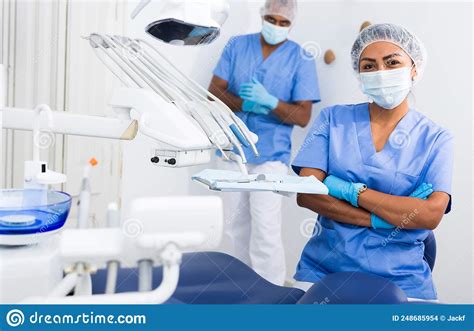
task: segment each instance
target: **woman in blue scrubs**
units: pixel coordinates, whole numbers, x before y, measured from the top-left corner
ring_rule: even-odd
[[[426,61],[425,48],[416,36],[405,28],[391,24],[377,24],[364,29],[355,41],[352,51],[353,66],[360,80],[363,91],[369,98],[371,102],[354,105],[339,105],[327,108],[321,111],[292,165],[295,172],[302,176],[315,176],[329,187],[329,196],[302,194],[298,195],[298,204],[319,214],[318,220],[320,227],[304,248],[295,276],[297,287],[307,289],[327,274],[344,271],[363,272],[379,275],[393,281],[412,299],[437,300],[437,295],[429,266],[424,259],[424,240],[432,229],[437,227],[445,214],[450,211],[453,158],[453,138],[452,134],[409,106],[407,97],[414,83],[418,81],[423,72]]]

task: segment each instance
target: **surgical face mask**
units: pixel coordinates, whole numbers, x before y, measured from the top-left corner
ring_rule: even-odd
[[[288,38],[290,27],[281,27],[270,23],[264,20],[263,22],[262,33],[263,37],[268,44],[272,45],[276,45],[282,42]]]
[[[404,68],[389,70],[384,70],[373,72],[363,72],[359,74],[363,93],[367,95],[371,100],[384,109],[393,109],[400,105],[405,99],[409,93],[413,85],[413,81],[411,75],[412,67],[402,67]]]

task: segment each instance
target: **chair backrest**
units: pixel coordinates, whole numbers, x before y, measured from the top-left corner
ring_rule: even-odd
[[[428,236],[424,241],[425,248],[424,253],[424,258],[427,262],[431,270],[433,271],[435,264],[437,247],[436,246],[436,240],[433,232],[431,230]]]

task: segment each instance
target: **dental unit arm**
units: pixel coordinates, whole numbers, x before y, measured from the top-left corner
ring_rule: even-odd
[[[207,163],[213,150],[218,149],[226,159],[233,150],[239,155],[243,163],[246,163],[246,157],[242,146],[249,147],[255,156],[259,155],[255,145],[258,139],[234,113],[220,100],[183,73],[157,49],[146,41],[141,39],[134,39],[122,36],[93,33],[86,38],[99,59],[126,87],[116,92],[111,101],[112,107],[126,118],[135,118],[139,123],[139,130],[145,135],[155,140],[157,148],[152,152],[151,162],[159,166],[176,167]]]
[[[25,188],[45,188],[49,185],[65,183],[66,176],[52,171],[47,168],[47,163],[39,159],[40,150],[47,148],[48,141],[44,142],[44,147],[41,139],[54,140],[54,134],[60,134],[113,139],[128,140],[135,138],[138,130],[138,125],[137,121],[129,119],[109,118],[94,116],[88,116],[56,111],[52,111],[47,105],[40,105],[34,109],[14,108],[10,107],[0,108],[1,128],[28,131],[33,131],[33,160],[25,162],[24,185]],[[42,119],[42,113],[46,113],[48,120],[46,125]],[[0,143],[0,153],[2,147]]]
[[[45,130],[50,134],[62,134],[125,140],[133,140],[139,131],[154,141],[156,146],[151,153],[150,161],[155,165],[169,167],[181,167],[209,163],[212,150],[219,149],[226,159],[233,149],[239,154],[242,164],[247,162],[241,145],[250,147],[254,154],[259,155],[255,145],[259,137],[249,131],[243,122],[222,102],[179,70],[155,48],[145,41],[121,36],[102,35],[95,33],[86,38],[100,60],[127,87],[116,89],[109,103],[116,114],[116,118],[82,115],[50,110],[46,105],[40,105],[35,110],[0,106],[0,117],[2,128],[35,131],[34,139],[40,131]],[[43,124],[41,113],[45,113],[48,117],[47,125]],[[2,70],[2,80],[6,86],[6,70]],[[39,166],[35,167],[36,171],[44,170],[43,162]],[[37,161],[39,153],[36,147],[34,161]],[[53,183],[65,182],[63,178]]]
[[[21,194],[19,199],[11,196],[18,193],[11,190],[0,190],[0,269],[11,271],[2,275],[0,285],[0,303],[161,303],[166,301],[173,293],[178,281],[180,258],[183,251],[216,248],[222,232],[223,210],[221,199],[214,197],[180,197],[146,198],[135,200],[120,227],[99,229],[84,228],[89,212],[86,202],[87,192],[83,192],[80,211],[81,225],[78,229],[63,230],[49,226],[49,221],[35,233],[25,233],[33,224],[35,212],[46,212],[54,222],[58,216],[49,206],[55,207],[48,194],[67,196],[69,195],[47,190],[48,185],[62,183],[66,180],[65,176],[47,169],[47,164],[39,160],[39,149],[35,148],[31,167],[26,166],[24,190],[17,190]],[[151,162],[159,166],[178,167],[207,163],[213,151],[219,148],[225,157],[230,156],[243,164],[246,160],[241,145],[249,146],[258,154],[255,145],[257,138],[224,104],[178,70],[145,42],[122,37],[101,36],[96,34],[88,38],[95,51],[108,52],[101,60],[127,86],[116,90],[109,102],[117,118],[108,118],[53,111],[45,104],[32,109],[6,107],[6,70],[2,70],[2,88],[0,110],[0,128],[33,131],[34,140],[42,134],[50,135],[61,134],[124,140],[132,140],[139,132],[151,139],[156,146],[152,152]],[[113,284],[114,272],[120,266],[137,266],[144,266],[145,272],[156,265],[163,265],[163,282],[158,288],[128,295],[91,295],[90,274],[100,268],[110,268],[110,284]],[[138,227],[137,233],[127,230],[130,225]],[[68,209],[62,211],[63,223],[67,217]],[[17,233],[11,234],[7,226],[15,227]],[[18,206],[11,209],[1,208],[9,205]],[[241,155],[233,157],[234,148]],[[149,282],[150,278],[145,277],[143,282]],[[120,71],[112,69],[114,64]]]

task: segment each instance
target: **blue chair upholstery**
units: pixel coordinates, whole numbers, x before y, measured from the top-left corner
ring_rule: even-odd
[[[399,287],[389,280],[379,276],[367,273],[353,272],[338,272],[326,276],[312,286],[298,302],[300,304],[399,304],[407,302],[406,294]]]
[[[265,280],[244,263],[233,257],[223,253],[213,252],[197,253],[183,254],[178,287],[169,303],[204,304],[295,304],[305,293],[300,289],[277,286]],[[137,291],[138,287],[138,274],[136,269],[120,269],[117,281],[117,293]],[[101,270],[92,276],[94,294],[104,293],[106,280],[106,270]],[[162,277],[162,268],[154,268],[153,277],[153,288],[159,287]]]
[[[245,264],[233,257],[223,253],[213,252],[183,254],[178,287],[172,298],[166,303],[205,304],[317,304],[323,303],[332,304],[358,304],[407,303],[406,294],[394,283],[384,278],[366,273],[354,272],[344,272],[329,274],[320,281],[312,286],[306,293],[300,289],[277,286],[267,281],[261,277]],[[120,269],[117,281],[117,293],[138,291],[138,274],[136,269]],[[432,270],[435,264],[436,252],[436,241],[434,235],[432,231],[424,242],[425,248],[424,257]],[[106,280],[106,270],[101,270],[92,277],[94,294],[104,293]],[[153,288],[158,287],[162,279],[162,267],[154,268],[153,277]]]

